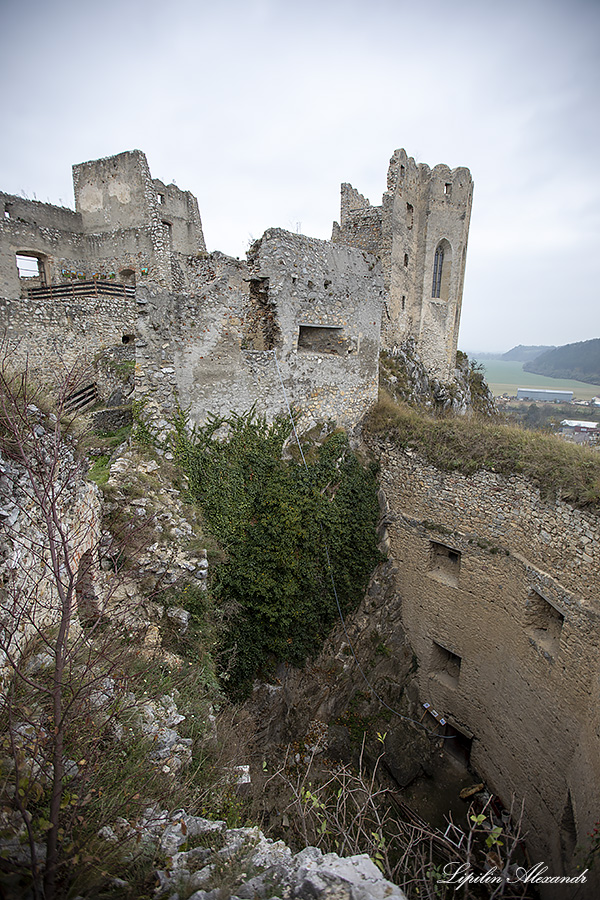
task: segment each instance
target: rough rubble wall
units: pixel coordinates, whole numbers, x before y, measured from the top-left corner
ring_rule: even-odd
[[[51,569],[47,527],[31,487],[31,478],[23,466],[0,456],[0,520],[2,524],[0,547],[0,581],[2,642],[16,660],[35,636],[58,622],[61,608],[56,581],[47,575]],[[67,539],[69,559],[75,582],[83,555],[93,553],[99,545],[101,522],[100,500],[97,486],[85,479],[84,471],[75,461],[72,450],[63,445],[60,451],[60,461],[56,470],[56,513]],[[51,433],[44,435],[44,426],[40,424],[36,429],[42,440],[52,441]],[[3,650],[0,654],[0,671],[6,666],[6,656]]]
[[[190,293],[185,296],[156,295],[139,298],[138,394],[149,397],[149,406],[159,418],[171,410],[176,395],[195,421],[202,421],[209,412],[245,411],[255,404],[270,417],[287,408],[277,367],[278,363],[288,402],[301,408],[306,420],[332,418],[344,424],[354,424],[377,398],[377,381],[382,281],[376,260],[368,254],[276,229],[268,231],[252,250],[248,265],[219,254],[188,258],[185,274]],[[329,333],[331,346],[324,348],[317,338]]]
[[[14,348],[12,354],[13,366],[26,362],[32,371],[38,370],[44,375],[85,362],[92,365],[97,354],[108,348],[123,345],[123,339],[133,340],[136,318],[136,306],[133,298],[116,298],[105,296],[92,297],[55,298],[51,301],[25,299],[0,301],[0,330],[5,329],[10,345]]]
[[[574,509],[562,502],[546,502],[523,478],[481,473],[471,477],[443,473],[419,462],[416,457],[388,447],[382,458],[382,486],[390,506],[390,552],[398,570],[397,591],[402,603],[402,624],[420,662],[419,685],[422,702],[428,701],[462,733],[473,738],[470,762],[508,807],[513,793],[525,802],[527,842],[535,861],[544,860],[554,873],[573,872],[575,844],[584,844],[600,809],[600,716],[597,703],[600,665],[600,610],[596,593],[600,568],[600,524],[597,517]]]

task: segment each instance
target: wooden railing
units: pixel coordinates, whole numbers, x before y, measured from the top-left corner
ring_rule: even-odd
[[[129,298],[135,298],[135,287],[121,283],[96,279],[91,279],[59,284],[51,284],[40,287],[25,288],[27,296],[31,299],[55,299],[100,296],[107,296]]]

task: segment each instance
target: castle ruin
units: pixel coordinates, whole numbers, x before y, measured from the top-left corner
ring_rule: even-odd
[[[70,364],[85,354],[92,361],[112,347],[136,356],[136,390],[148,400],[148,411],[160,422],[177,402],[190,409],[191,418],[200,422],[209,412],[242,411],[255,404],[270,417],[290,403],[301,409],[307,421],[330,418],[353,426],[377,398],[379,351],[414,337],[427,369],[440,380],[452,380],[455,361],[472,191],[469,170],[418,165],[401,150],[392,156],[382,207],[373,207],[349,185],[342,185],[341,224],[335,223],[331,242],[272,229],[251,247],[246,262],[206,250],[197,200],[190,193],[152,178],[145,155],[137,150],[73,166],[75,211],[0,193],[0,324],[34,368]],[[101,377],[88,396],[103,396]]]
[[[412,338],[429,373],[445,382],[454,374],[473,186],[468,169],[418,164],[401,149],[393,154],[381,206],[373,206],[351,186],[342,184],[341,215],[329,242],[272,228],[251,246],[245,261],[206,251],[197,201],[190,193],[152,178],[144,154],[137,150],[74,166],[75,211],[0,193],[0,320],[17,359],[27,357],[30,368],[46,371],[87,357],[96,369],[86,397],[114,402],[115,386],[100,364],[106,354],[135,365],[135,389],[156,425],[165,428],[176,403],[189,410],[192,421],[203,421],[209,413],[243,412],[254,405],[270,417],[292,404],[301,410],[306,424],[328,418],[353,427],[377,398],[379,353]],[[598,750],[597,673],[598,613],[594,589],[599,565],[597,517],[576,512],[562,502],[545,505],[522,484],[500,482],[493,473],[475,477],[443,476],[400,452],[383,457],[382,483],[394,517],[389,528],[391,557],[400,567],[396,589],[398,612],[418,658],[421,700],[444,712],[457,744],[508,805],[511,792],[527,797],[531,845],[560,871],[572,869],[576,846],[597,816]]]

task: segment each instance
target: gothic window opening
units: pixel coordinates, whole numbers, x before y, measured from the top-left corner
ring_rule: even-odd
[[[435,253],[432,290],[432,298],[440,298],[443,265],[444,259],[444,250],[439,246]]]
[[[450,244],[445,238],[438,243],[435,253],[433,264],[432,293],[431,292],[432,299],[436,299],[444,301],[449,301],[452,264],[452,249]]]

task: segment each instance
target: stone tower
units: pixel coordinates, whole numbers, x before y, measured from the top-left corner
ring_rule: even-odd
[[[433,375],[445,381],[451,378],[456,356],[473,188],[472,178],[468,169],[461,167],[452,170],[442,163],[432,170],[425,164],[418,164],[401,149],[392,155],[388,172],[387,189],[380,207],[374,207],[349,184],[343,184],[341,191],[341,223],[334,225],[332,240],[356,246],[379,256],[382,262],[388,296],[382,322],[382,348],[391,349],[410,337],[415,340],[424,364]]]

